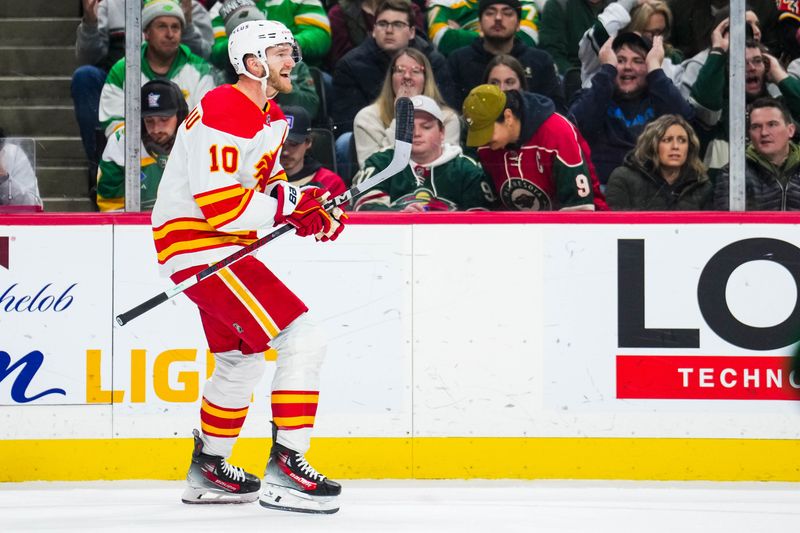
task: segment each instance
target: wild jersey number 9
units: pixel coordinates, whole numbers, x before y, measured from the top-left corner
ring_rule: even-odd
[[[587,177],[582,174],[578,174],[575,179],[577,193],[580,198],[584,198],[588,196],[592,191],[591,183]]]

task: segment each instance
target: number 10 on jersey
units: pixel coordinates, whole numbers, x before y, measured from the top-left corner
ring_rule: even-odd
[[[210,166],[210,172],[218,172],[221,168],[227,173],[233,173],[237,171],[239,155],[237,147],[231,146],[223,146],[220,150],[216,143],[209,148],[211,161]]]

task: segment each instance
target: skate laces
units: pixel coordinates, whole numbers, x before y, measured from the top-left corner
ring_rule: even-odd
[[[307,461],[303,455],[298,452],[295,456],[296,465],[300,469],[302,473],[311,478],[322,480],[324,480],[325,476],[316,471]]]
[[[246,480],[244,471],[241,467],[237,467],[232,465],[223,459],[220,464],[222,471],[230,478],[235,481],[242,482]]]

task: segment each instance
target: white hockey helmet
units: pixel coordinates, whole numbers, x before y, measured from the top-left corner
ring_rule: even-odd
[[[254,75],[247,71],[245,64],[245,56],[251,54],[259,60],[266,70],[265,80],[269,72],[267,63],[266,49],[282,44],[290,44],[292,48],[292,56],[296,63],[301,60],[299,48],[290,30],[280,22],[272,20],[250,20],[238,25],[231,33],[228,38],[228,48],[229,60],[237,74],[243,74],[260,82]]]

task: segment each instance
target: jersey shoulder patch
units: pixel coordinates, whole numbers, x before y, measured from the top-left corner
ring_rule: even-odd
[[[284,113],[275,100],[270,100],[267,107],[266,113],[269,117],[271,121],[286,120]]]
[[[264,128],[266,116],[253,102],[237,89],[230,85],[225,84],[210,91],[202,98],[201,102],[203,111],[202,122],[205,126],[236,136],[246,138],[252,138]]]

